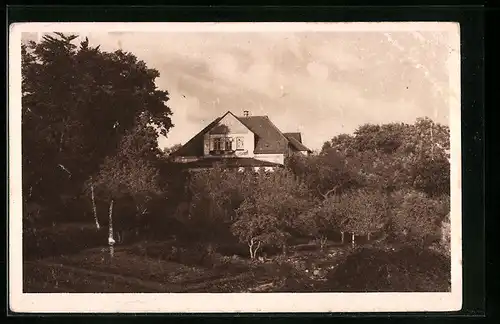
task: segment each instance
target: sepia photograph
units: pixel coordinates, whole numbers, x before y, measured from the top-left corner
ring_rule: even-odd
[[[9,40],[9,273],[11,310],[23,312],[306,312],[445,311],[460,310],[462,301],[461,244],[460,30],[457,23],[367,23],[24,23],[11,26]]]

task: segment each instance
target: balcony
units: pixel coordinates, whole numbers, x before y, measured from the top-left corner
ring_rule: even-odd
[[[215,156],[233,155],[235,154],[236,150],[231,149],[229,150],[213,150],[209,151],[209,154]]]

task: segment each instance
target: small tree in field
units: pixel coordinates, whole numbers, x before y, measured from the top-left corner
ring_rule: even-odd
[[[367,235],[369,240],[370,234],[381,230],[387,222],[387,211],[388,207],[386,197],[382,192],[371,190],[357,190],[341,195],[338,202],[335,203],[332,208],[337,218],[336,223],[341,231],[352,233],[352,243],[354,244],[355,235]]]
[[[327,242],[327,238],[328,234],[337,229],[339,226],[338,222],[339,220],[336,209],[336,204],[338,200],[337,196],[331,196],[320,202],[316,202],[317,206],[309,210],[300,216],[307,233],[308,234],[312,235],[319,241],[321,250],[323,250]]]
[[[311,206],[311,201],[307,186],[303,183],[297,180],[295,176],[287,170],[280,169],[269,173],[261,171],[255,180],[255,184],[252,190],[237,210],[237,218],[232,227],[233,234],[238,237],[241,242],[246,242],[249,246],[251,258],[255,258],[257,252],[262,245],[271,245],[283,247],[283,252],[286,253],[288,240],[292,232],[302,225],[298,216]]]
[[[111,245],[114,244],[113,222],[113,209],[116,203],[120,202],[128,203],[132,202],[136,209],[137,214],[141,215],[145,213],[147,204],[156,196],[158,196],[162,191],[159,185],[159,171],[156,164],[156,159],[158,155],[156,141],[156,132],[150,127],[139,121],[136,127],[124,137],[120,144],[119,150],[117,154],[106,158],[100,169],[96,177],[91,180],[87,187],[96,188],[96,193],[110,201],[109,214],[109,241]]]
[[[424,193],[412,190],[397,191],[394,195],[395,207],[393,211],[392,222],[396,236],[400,238],[403,242],[422,247],[428,243],[427,238],[435,237],[439,237],[442,223],[446,218],[450,211],[449,204],[449,197],[445,196],[441,199],[436,199],[430,198]]]

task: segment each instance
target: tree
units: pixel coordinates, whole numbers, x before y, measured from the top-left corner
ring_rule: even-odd
[[[336,224],[341,231],[352,233],[352,242],[354,245],[354,239],[355,235],[366,235],[368,236],[372,233],[377,232],[383,229],[388,220],[387,216],[388,206],[386,196],[381,192],[372,190],[360,189],[362,190],[351,191],[340,196],[339,201],[326,205],[332,209],[332,213],[337,217]]]
[[[281,246],[286,254],[288,244],[288,240],[291,235],[301,224],[298,216],[312,206],[311,198],[306,185],[295,177],[291,172],[285,169],[280,169],[273,172],[260,171],[255,180],[255,184],[237,210],[237,218],[231,228],[233,233],[240,241],[249,245],[250,257],[254,259],[260,247],[264,245]]]
[[[170,147],[165,147],[163,150],[163,154],[166,158],[167,157],[174,152],[181,148],[183,146],[180,144],[176,144]]]
[[[429,243],[431,238],[440,236],[440,231],[441,225],[446,219],[450,212],[449,200],[448,196],[444,196],[440,199],[429,198],[424,193],[413,190],[400,190],[394,194],[395,206],[393,212],[392,223],[394,227],[395,235],[403,242],[422,247]]]
[[[235,169],[227,169],[224,164],[217,164],[213,168],[197,171],[192,174],[189,180],[189,187],[191,198],[189,212],[189,216],[194,227],[202,229],[202,235],[209,240],[213,240],[216,236],[221,237],[226,231],[229,232],[229,228],[236,217],[236,210],[250,193],[255,179],[255,175],[253,171],[240,172]]]
[[[147,120],[139,116],[135,127],[125,134],[120,143],[118,152],[114,155],[106,158],[94,180],[92,178],[87,185],[91,190],[95,187],[100,195],[110,201],[109,217],[110,237],[114,241],[112,228],[113,224],[113,206],[115,206],[115,202],[131,202],[136,211],[135,215],[138,216],[144,215],[147,211],[147,206],[150,201],[163,193],[159,181],[159,170],[157,165],[160,152],[156,144],[156,137],[158,136],[153,127],[146,125]],[[123,218],[121,222],[123,226]]]
[[[287,158],[286,165],[292,172],[304,182],[315,196],[321,199],[325,199],[334,194],[338,194],[342,192],[358,185],[358,179],[356,174],[346,165],[345,160],[335,149],[329,149],[318,155],[305,156],[301,155],[293,155]]]
[[[25,192],[32,192],[31,197],[46,206],[60,209],[59,202],[62,193],[78,196],[85,181],[98,172],[99,168],[106,158],[114,155],[124,134],[134,127],[137,117],[142,116],[148,120],[148,124],[154,124],[160,133],[166,134],[172,126],[170,118],[171,112],[167,105],[168,93],[156,88],[155,80],[159,75],[158,71],[149,68],[132,54],[121,51],[111,53],[100,51],[99,46],[91,47],[87,38],[75,46],[77,35],[54,34],[45,36],[39,43],[32,42],[22,46],[22,128],[23,150],[23,188]]]
[[[368,124],[362,125],[354,132],[353,136],[344,134],[339,135],[326,142],[320,155],[325,155],[333,149],[337,152],[352,172],[359,176],[358,180],[365,186],[386,190],[390,192],[396,188],[403,188],[420,190],[430,195],[438,196],[449,192],[449,128],[434,122],[428,118],[418,118],[414,124],[396,123],[389,123],[380,125]]]
[[[312,235],[318,239],[322,251],[327,243],[328,234],[335,230],[339,229],[339,218],[336,209],[336,204],[338,201],[338,196],[330,196],[322,201],[318,201],[315,206],[301,215],[301,221],[303,222],[303,226],[307,233],[307,234]]]

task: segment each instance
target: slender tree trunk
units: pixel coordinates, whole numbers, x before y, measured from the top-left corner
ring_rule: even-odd
[[[114,255],[114,245],[115,241],[113,235],[113,221],[112,216],[114,200],[111,200],[111,201],[109,209],[109,232],[108,243],[110,247],[110,256],[113,257]]]
[[[321,236],[323,237],[320,237],[320,250],[323,251],[324,251],[327,241],[327,238],[325,236]]]
[[[94,188],[93,184],[91,184],[91,196],[93,211],[94,218],[96,226],[96,227],[99,231],[100,228],[100,225],[98,219],[97,214],[95,201]]]
[[[285,257],[288,253],[288,247],[287,243],[284,243],[282,247],[282,252]]]
[[[344,231],[342,231],[341,234],[341,243],[344,244]]]
[[[356,245],[355,244],[355,235],[356,234],[352,233],[351,238],[352,246]]]
[[[253,253],[254,257],[255,258],[257,254],[257,252],[259,249],[261,245],[261,242],[259,241],[256,247],[257,248],[255,248]]]
[[[249,243],[248,242],[250,257],[251,259],[255,259],[253,258],[255,257],[253,248],[254,244],[254,240],[252,238]]]
[[[256,258],[257,252],[261,246],[261,242],[259,241],[258,240],[256,244],[255,238],[254,240],[253,237],[248,244],[249,247],[250,257],[252,260]]]
[[[370,241],[370,233],[371,235],[370,231],[367,235],[367,240]]]

